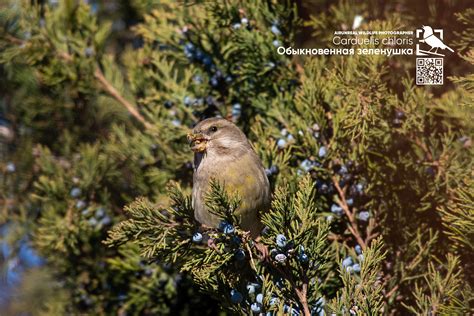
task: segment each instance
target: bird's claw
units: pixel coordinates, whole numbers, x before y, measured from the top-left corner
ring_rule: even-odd
[[[255,248],[260,252],[259,259],[262,261],[267,261],[269,257],[269,254],[268,247],[262,243],[258,241],[255,241]]]
[[[209,238],[207,242],[208,247],[214,250],[219,253],[220,253],[220,252],[216,244],[214,239],[213,238]]]

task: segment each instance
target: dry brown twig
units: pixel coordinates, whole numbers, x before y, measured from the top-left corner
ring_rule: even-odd
[[[355,217],[355,212],[351,212],[345,198],[345,190],[340,187],[338,182],[335,176],[332,177],[334,186],[338,192],[339,197],[338,202],[339,205],[343,210],[349,221],[348,228],[351,233],[357,241],[364,251],[367,247],[366,241],[363,238],[358,228],[357,223]]]

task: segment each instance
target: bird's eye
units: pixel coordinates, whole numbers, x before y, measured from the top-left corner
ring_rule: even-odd
[[[212,128],[211,126],[209,130],[211,130],[209,131],[213,133],[217,131],[218,128],[215,126],[212,126]]]

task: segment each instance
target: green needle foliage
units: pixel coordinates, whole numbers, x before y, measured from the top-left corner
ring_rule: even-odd
[[[0,5],[0,152],[0,242],[4,250],[0,255],[0,269],[9,273],[25,270],[7,301],[0,295],[0,314],[65,315],[214,315],[219,314],[314,315],[467,315],[474,309],[473,274],[474,161],[473,157],[474,51],[473,12],[469,1],[450,1],[438,6],[429,1],[355,4],[347,1],[229,1],[180,3],[175,1],[11,1]],[[201,119],[218,115],[233,121],[245,132],[266,168],[272,191],[271,209],[260,215],[265,228],[255,241],[241,229],[233,211],[239,208],[239,196],[227,193],[224,183],[212,183],[206,202],[211,211],[223,219],[219,228],[204,227],[195,221],[191,198],[193,155],[185,138],[190,128]],[[349,30],[356,15],[363,17],[361,30],[411,30],[420,27],[420,22],[445,29],[445,42],[457,52],[445,57],[445,86],[420,87],[413,84],[414,56],[280,56],[277,47],[332,47],[333,30]],[[21,268],[22,243],[34,248],[45,262],[32,270]]]
[[[231,310],[244,314],[252,313],[250,306],[232,304],[231,291],[246,293],[249,285],[261,290],[247,295],[245,299],[249,302],[260,292],[265,296],[259,306],[260,310],[286,312],[292,306],[299,309],[308,304],[317,303],[322,297],[318,276],[327,277],[331,260],[330,245],[327,240],[328,228],[326,221],[319,218],[314,202],[314,187],[308,176],[301,181],[293,200],[288,200],[288,187],[277,190],[271,211],[264,215],[263,220],[268,228],[261,240],[257,242],[251,240],[247,232],[239,231],[237,219],[229,211],[238,207],[238,200],[226,196],[222,186],[214,183],[212,192],[208,195],[207,204],[214,213],[222,217],[230,225],[236,227],[236,231],[230,232],[223,229],[211,229],[203,231],[195,220],[189,197],[183,195],[178,185],[171,188],[170,193],[173,203],[168,209],[162,209],[146,200],[141,199],[136,201],[127,208],[131,218],[121,223],[111,230],[108,243],[116,245],[132,240],[142,250],[141,254],[146,258],[156,258],[161,262],[165,262],[180,267],[181,271],[190,273],[200,288],[220,297],[218,298]],[[261,255],[256,244],[260,243],[261,247],[275,248],[275,240],[280,232],[284,232],[289,241],[287,245],[278,247],[280,251],[288,250],[283,261],[273,253],[279,251],[274,248],[270,250],[269,258]],[[195,240],[193,235],[199,230],[206,236],[201,240]],[[309,257],[302,261],[298,259],[307,252]],[[365,262],[372,263],[373,257],[369,256]]]

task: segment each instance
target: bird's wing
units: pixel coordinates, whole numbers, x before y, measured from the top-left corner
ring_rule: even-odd
[[[240,218],[242,228],[249,230],[253,233],[257,233],[261,230],[261,226],[259,218],[259,212],[268,210],[270,201],[270,194],[269,183],[264,170],[257,155],[252,151],[235,158],[235,160],[228,164],[223,173],[217,175],[219,181],[222,180],[225,184],[226,191],[231,195],[238,195],[241,199],[241,203],[239,207],[235,214]]]
[[[443,42],[438,38],[436,36],[432,36],[426,39],[426,43],[430,45],[432,47],[437,47],[441,48],[445,46]]]

